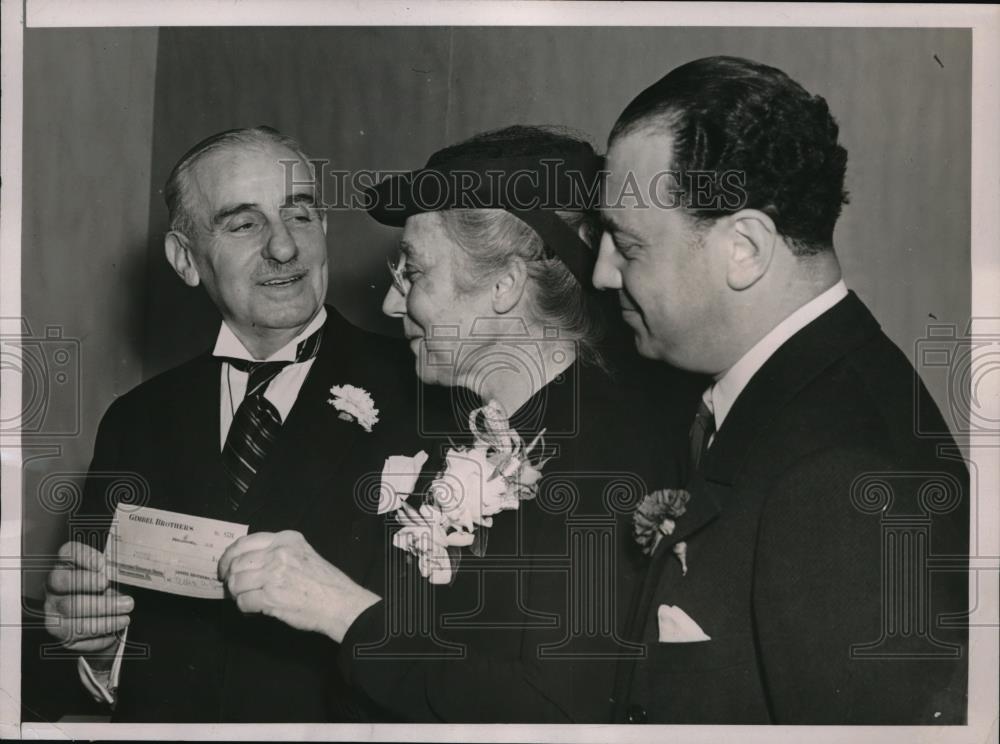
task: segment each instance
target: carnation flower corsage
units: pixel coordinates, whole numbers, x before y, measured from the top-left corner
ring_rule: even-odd
[[[393,545],[417,557],[420,573],[433,584],[446,584],[453,580],[461,549],[466,546],[475,555],[484,555],[486,547],[486,537],[496,515],[503,511],[518,509],[520,501],[535,498],[545,460],[531,460],[531,454],[540,443],[544,430],[526,447],[516,431],[512,430],[502,408],[494,401],[470,413],[469,424],[473,437],[472,446],[448,448],[444,468],[425,490],[423,504],[416,508],[405,501],[410,494],[386,486],[397,473],[391,472],[389,457],[383,470],[382,489],[393,493],[379,500],[386,507],[382,514],[394,510],[402,527],[393,537]],[[400,473],[412,472],[415,458],[403,458],[395,464]],[[403,488],[413,489],[414,481],[401,480]]]
[[[663,537],[673,534],[676,527],[676,520],[685,514],[687,504],[690,499],[690,493],[683,489],[659,489],[645,496],[633,515],[633,534],[636,541],[641,547],[644,554],[651,556]],[[683,575],[687,574],[687,544],[682,541],[673,545],[673,552],[681,563]]]

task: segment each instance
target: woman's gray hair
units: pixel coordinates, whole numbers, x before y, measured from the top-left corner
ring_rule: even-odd
[[[517,258],[525,262],[531,283],[529,289],[535,320],[544,327],[558,329],[559,339],[576,341],[580,361],[604,367],[604,361],[598,347],[604,333],[602,317],[596,303],[563,262],[548,251],[541,237],[528,225],[509,212],[498,209],[457,209],[437,212],[447,234],[462,250],[461,270],[456,273],[455,284],[458,291],[469,292],[482,286]],[[593,248],[600,233],[596,215],[588,212],[557,211],[558,215],[574,229],[580,231],[586,243]]]

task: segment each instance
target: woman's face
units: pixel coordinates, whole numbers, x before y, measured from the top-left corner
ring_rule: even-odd
[[[486,339],[476,339],[474,329],[478,318],[481,326],[494,316],[488,284],[466,293],[456,287],[455,274],[462,270],[460,258],[461,248],[450,239],[438,214],[431,212],[412,216],[407,219],[400,245],[401,254],[392,270],[394,278],[383,302],[382,311],[390,317],[401,318],[405,335],[416,358],[417,374],[423,382],[453,386],[465,383],[474,373],[477,351],[489,343]]]

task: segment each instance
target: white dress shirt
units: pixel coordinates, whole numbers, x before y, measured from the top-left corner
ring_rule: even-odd
[[[840,281],[796,310],[776,326],[715,381],[706,394],[711,400],[710,407],[714,414],[716,431],[721,430],[725,419],[736,400],[755,374],[776,351],[794,335],[847,296],[848,291],[844,281]]]
[[[253,361],[294,361],[298,345],[325,324],[327,313],[323,306],[319,312],[301,333],[265,360],[256,360],[226,323],[222,323],[213,352],[213,356]],[[264,397],[274,405],[283,423],[287,417],[315,360],[313,358],[302,362],[289,364],[276,375],[265,390]],[[78,657],[78,672],[83,685],[98,702],[114,703],[119,679],[127,633],[127,629],[123,632],[111,669],[103,671],[95,671],[83,656]],[[248,373],[239,370],[228,363],[222,363],[221,368],[220,391],[220,453],[223,448],[236,411],[246,392]]]
[[[321,307],[320,311],[304,330],[288,343],[265,360],[255,360],[227,325],[222,324],[213,352],[214,357],[226,357],[254,361],[294,361],[298,344],[307,338],[322,326],[326,319],[326,309]],[[264,397],[275,406],[283,423],[294,404],[303,383],[314,362],[314,358],[300,363],[289,364],[278,373],[265,390]],[[226,362],[221,365],[220,400],[220,453],[223,448],[236,411],[246,392],[248,373],[239,370]]]
[[[711,399],[710,407],[715,415],[715,430],[719,431],[740,394],[760,368],[789,339],[847,296],[847,286],[842,279],[828,289],[815,297],[779,323],[732,366],[721,375],[709,389],[705,395]]]

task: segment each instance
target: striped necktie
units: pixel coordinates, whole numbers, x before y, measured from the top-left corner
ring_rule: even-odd
[[[248,374],[246,393],[233,418],[222,453],[224,467],[233,487],[230,491],[229,498],[230,505],[235,511],[277,437],[282,425],[282,420],[276,408],[264,395],[270,382],[289,364],[307,361],[315,356],[321,343],[323,327],[298,344],[295,361],[259,362],[229,358],[222,358],[235,368]]]
[[[690,450],[690,472],[694,473],[698,470],[703,457],[708,448],[716,429],[714,414],[712,407],[711,387],[703,395],[695,418],[689,432]]]

